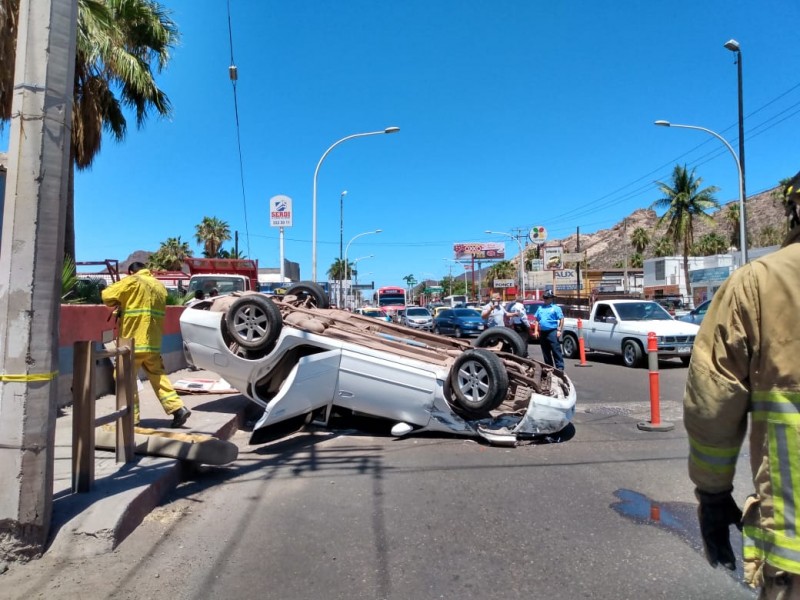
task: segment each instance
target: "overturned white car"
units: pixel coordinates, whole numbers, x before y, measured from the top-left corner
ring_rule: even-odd
[[[504,328],[489,328],[471,343],[417,330],[337,309],[329,309],[327,296],[319,285],[302,282],[291,286],[283,298],[271,298],[256,292],[244,292],[202,301],[185,310],[180,319],[186,357],[197,367],[217,372],[247,397],[265,409],[254,430],[306,415],[316,423],[327,424],[335,409],[394,421],[391,434],[400,436],[417,432],[442,432],[486,439],[489,443],[513,445],[518,440],[556,433],[567,427],[574,415],[576,399],[574,385],[564,373],[525,357],[524,343],[514,331]]]

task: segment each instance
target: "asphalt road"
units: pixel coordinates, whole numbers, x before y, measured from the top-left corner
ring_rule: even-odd
[[[454,437],[426,436],[393,439],[384,428],[356,430],[362,423],[339,423],[346,429],[305,431],[268,443],[250,446],[247,432],[236,435],[242,451],[235,465],[197,471],[112,554],[66,564],[48,564],[47,558],[0,576],[0,598],[84,597],[91,598],[141,598],[410,599],[470,598],[717,599],[755,598],[735,574],[709,568],[702,555],[692,489],[686,474],[687,440],[680,421],[680,403],[687,370],[677,361],[663,361],[659,375],[663,420],[675,422],[674,432],[643,432],[635,424],[649,418],[649,376],[646,369],[626,369],[610,358],[591,357],[591,367],[578,368],[569,360],[566,368],[575,381],[580,400],[571,438],[559,443],[500,448]],[[741,457],[737,496],[740,501],[748,489],[745,457]]]

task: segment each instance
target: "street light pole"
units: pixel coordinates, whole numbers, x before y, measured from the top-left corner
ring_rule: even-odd
[[[525,289],[524,266],[524,252],[522,244],[519,239],[511,234],[505,232],[501,232],[489,230],[485,230],[485,233],[492,234],[503,235],[512,239],[518,244],[520,252],[520,287],[523,299],[525,298]]]
[[[746,265],[748,260],[747,253],[746,222],[744,216],[744,183],[742,167],[740,161],[731,145],[727,140],[717,133],[707,128],[698,126],[691,125],[675,124],[665,120],[657,120],[654,124],[660,126],[691,129],[703,131],[715,137],[722,142],[734,158],[737,168],[739,180],[740,238],[740,247],[742,256],[741,265]]]
[[[351,239],[346,246],[344,255],[345,269],[346,278],[349,282],[349,266],[347,257],[350,245],[357,239],[363,236],[373,234],[378,234],[382,232],[382,229],[378,229],[369,231],[358,234]]]
[[[312,281],[317,282],[317,182],[319,169],[327,156],[336,146],[348,140],[356,138],[382,134],[389,134],[399,132],[399,127],[393,126],[380,131],[369,132],[353,134],[340,139],[333,144],[324,152],[316,166],[313,179],[312,208]]]
[[[738,90],[738,114],[739,162],[741,169],[741,181],[742,194],[746,200],[746,177],[745,160],[744,127],[743,100],[742,56],[740,45],[734,38],[724,44],[725,48],[735,53],[736,55]],[[740,219],[745,222],[746,218],[745,212],[746,208],[743,204],[740,208]],[[740,246],[746,246],[747,240],[740,241]]]
[[[340,250],[339,257],[340,263],[339,267],[340,279],[339,292],[338,296],[339,302],[339,307],[341,308],[343,299],[342,286],[343,281],[341,277],[342,273],[343,262],[343,201],[344,197],[347,193],[347,189],[341,192],[340,199]]]
[[[366,259],[374,257],[374,255],[367,255],[369,256],[364,256],[354,259],[353,264],[353,274],[350,276],[354,276],[355,280],[355,284],[357,285],[357,275],[358,277],[357,269],[355,269],[356,264],[360,261]],[[347,295],[352,297],[353,304],[355,304],[356,295],[355,291],[351,288],[351,293]],[[349,281],[349,276],[348,279]]]
[[[450,264],[448,264],[449,272],[449,295],[452,295],[453,292],[452,287],[452,262],[456,262],[453,259],[443,258],[444,261],[449,261]]]

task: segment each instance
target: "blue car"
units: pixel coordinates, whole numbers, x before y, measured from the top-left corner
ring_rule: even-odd
[[[453,335],[458,338],[480,334],[485,329],[485,324],[479,311],[469,308],[452,308],[443,310],[434,318],[433,325],[433,332],[438,334]]]
[[[687,314],[676,319],[678,320],[693,323],[699,325],[701,324],[712,300],[706,300]]]

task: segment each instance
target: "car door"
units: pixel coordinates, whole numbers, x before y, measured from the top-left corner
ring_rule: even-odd
[[[454,331],[454,311],[451,309],[445,309],[439,313],[439,315],[437,318],[437,325],[441,333],[446,334],[452,334]]]
[[[594,315],[585,333],[587,346],[592,350],[605,351],[619,351],[616,347],[616,343],[612,343],[613,334],[617,325],[616,321],[617,317],[610,304],[600,303],[595,308]]]

